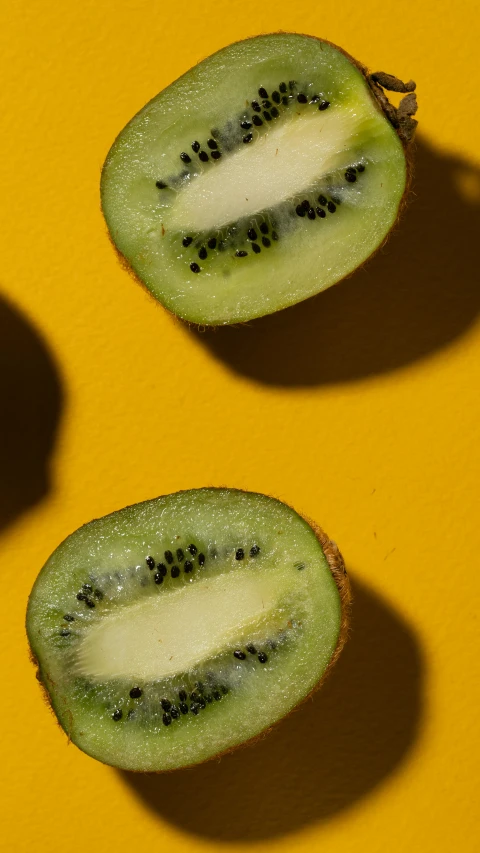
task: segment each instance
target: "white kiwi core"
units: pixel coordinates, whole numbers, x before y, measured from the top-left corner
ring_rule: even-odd
[[[170,226],[182,231],[196,231],[218,229],[230,223],[275,206],[303,192],[326,176],[351,165],[351,152],[355,137],[362,133],[362,125],[368,122],[368,116],[349,107],[330,108],[322,114],[317,111],[308,114],[294,115],[289,119],[271,127],[268,133],[242,147],[217,164],[215,168],[202,173],[180,190],[172,210]],[[259,135],[254,126],[247,134]]]
[[[278,574],[270,572],[260,574],[230,573],[202,579],[180,589],[147,599],[135,605],[118,607],[96,624],[86,633],[78,652],[78,673],[93,681],[102,681],[117,678],[151,681],[188,671],[198,664],[220,653],[243,637],[248,630],[257,629],[276,621],[274,613],[285,584],[279,584]]]

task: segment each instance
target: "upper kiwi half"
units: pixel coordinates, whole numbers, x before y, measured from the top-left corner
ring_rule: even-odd
[[[199,489],[165,496],[124,509],[83,526],[64,541],[46,563],[35,584],[28,605],[27,632],[41,683],[61,724],[71,740],[85,752],[106,763],[130,770],[159,771],[194,764],[226,751],[258,735],[290,711],[317,686],[340,651],[346,636],[349,586],[338,548],[283,502],[259,494],[227,489]]]
[[[416,110],[415,94],[408,94],[397,110],[388,102],[384,88],[411,93],[415,86],[384,74],[369,75],[366,69],[334,45],[313,37],[293,34],[274,34],[249,39],[226,48],[204,60],[154,98],[123,129],[109,152],[102,173],[101,194],[103,211],[113,241],[139,278],[168,309],[186,320],[207,325],[228,324],[267,314],[302,300],[334,284],[359,266],[381,245],[395,221],[407,182],[405,149],[417,123],[410,117]]]

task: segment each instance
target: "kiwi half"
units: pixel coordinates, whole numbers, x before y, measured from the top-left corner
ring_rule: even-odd
[[[103,211],[114,244],[143,283],[168,309],[188,321],[209,325],[228,324],[271,313],[320,292],[353,271],[381,245],[396,220],[407,182],[406,148],[416,126],[414,82],[404,83],[384,73],[369,75],[366,69],[334,45],[313,37],[293,34],[274,34],[249,39],[226,48],[203,61],[149,102],[120,133],[107,157],[102,173],[101,196]],[[388,102],[384,88],[408,93],[397,110]]]
[[[288,505],[264,495],[230,489],[209,488],[180,492],[128,507],[79,528],[58,547],[41,571],[30,596],[27,615],[27,633],[40,680],[63,729],[79,748],[101,761],[128,770],[160,771],[198,763],[251,739],[274,724],[317,687],[345,642],[350,591],[344,567],[336,546],[318,529],[314,529]]]

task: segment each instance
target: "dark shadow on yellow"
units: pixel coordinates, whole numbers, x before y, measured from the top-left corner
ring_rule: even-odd
[[[480,280],[478,272],[478,236],[480,232],[480,170],[458,157],[440,152],[420,138],[417,144],[415,174],[410,202],[395,233],[377,256],[348,279],[313,298],[276,314],[253,321],[248,326],[226,327],[199,332],[193,328],[189,331],[217,357],[237,372],[269,385],[284,386],[312,386],[360,379],[405,366],[446,346],[465,332],[476,318],[480,307]],[[459,190],[459,177],[470,187],[470,197]],[[306,223],[313,228],[319,223]]]
[[[0,532],[21,514],[45,497],[49,488],[49,460],[53,447],[62,406],[62,390],[58,371],[49,350],[39,334],[17,308],[0,296]]]
[[[272,838],[333,817],[370,793],[396,770],[412,749],[420,729],[423,701],[424,663],[418,639],[412,629],[390,605],[362,583],[354,582],[354,616],[351,638],[329,679],[318,693],[262,740],[217,761],[168,774],[135,774],[122,771],[121,776],[152,811],[162,818],[193,834],[216,841],[245,842]]]

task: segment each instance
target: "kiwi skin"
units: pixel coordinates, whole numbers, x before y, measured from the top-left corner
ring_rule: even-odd
[[[339,657],[349,635],[349,626],[352,600],[351,587],[344,561],[336,543],[332,541],[318,524],[306,516],[293,509],[296,514],[300,516],[312,530],[321,546],[339,593],[341,608],[341,620],[339,633],[335,649],[321,678],[308,694],[284,716],[248,740],[238,743],[199,762],[195,762],[190,765],[182,765],[182,767],[148,772],[153,773],[171,773],[178,769],[184,769],[219,758],[244,747],[251,745],[262,739],[285,719],[300,708],[323,684]],[[64,730],[54,709],[49,691],[45,682],[50,680],[48,672],[44,671],[43,675],[37,659],[31,647],[29,647],[29,655],[31,662],[36,667],[36,677],[41,688],[43,697],[60,729]],[[141,770],[130,770],[125,772],[139,773],[146,772]],[[68,743],[70,738],[67,731]],[[286,504],[292,509],[291,504]]]
[[[329,40],[303,33],[294,33],[328,45],[344,55],[364,77],[371,97],[378,111],[387,119],[394,129],[402,144],[406,166],[405,188],[399,204],[396,219],[382,241],[366,260],[355,269],[334,283],[337,284],[350,277],[372,259],[382,250],[404,214],[409,199],[413,176],[414,158],[414,137],[418,122],[413,117],[417,108],[415,94],[408,94],[413,100],[413,108],[402,111],[402,102],[397,109],[390,103],[384,89],[388,89],[405,94],[414,92],[416,85],[412,80],[405,84],[392,75],[370,72],[368,68],[340,46]],[[166,306],[159,302],[135,271],[128,260],[117,247],[107,226],[107,236],[121,266],[146,293],[175,319],[182,321],[187,327],[203,331],[208,328],[216,328],[216,324],[197,323],[177,315]],[[266,33],[233,42],[227,47],[267,35],[294,35],[288,31],[278,30],[272,33]],[[237,321],[228,325],[240,326],[249,325],[250,321]],[[399,85],[390,86],[381,79],[388,78]],[[102,180],[107,162],[105,160],[102,170]],[[178,80],[187,75],[191,69],[188,69]],[[220,53],[226,48],[224,47],[214,53]]]

